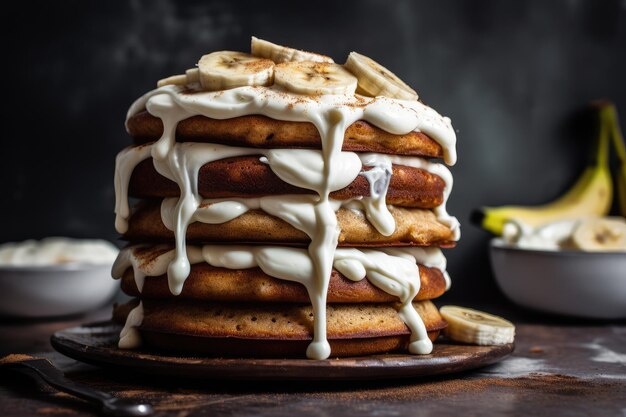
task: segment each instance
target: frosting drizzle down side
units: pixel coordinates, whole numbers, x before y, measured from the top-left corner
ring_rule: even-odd
[[[452,176],[449,170],[441,164],[417,157],[395,157],[390,155],[373,153],[358,154],[353,152],[339,152],[337,165],[340,171],[334,176],[331,191],[338,190],[348,185],[358,175],[362,175],[369,181],[371,196],[342,201],[340,205],[364,210],[367,218],[382,235],[390,235],[395,229],[395,224],[385,200],[390,180],[392,163],[423,169],[442,178],[445,184],[443,203],[434,210],[438,220],[452,229],[454,233],[454,238],[458,239],[460,234],[458,221],[447,213],[446,203],[452,189]],[[264,155],[261,159],[283,180],[299,187],[311,189],[311,185],[320,183],[323,157],[320,151],[314,150],[286,149],[255,149],[203,143],[186,143],[175,145],[179,154],[185,152],[193,155],[194,167],[190,163],[182,164],[182,171],[190,171],[188,175],[197,175],[197,166],[233,155],[238,156],[257,154]],[[195,221],[216,224],[226,222],[251,209],[261,209],[286,221],[289,213],[272,210],[270,205],[261,206],[261,202],[266,202],[275,198],[302,201],[298,196],[269,196],[260,198],[203,199],[188,223]],[[175,210],[171,203],[179,198],[163,200],[162,219],[168,229],[175,231]],[[136,150],[138,155],[126,158],[132,162],[131,168],[150,154],[150,144]],[[123,166],[116,174],[116,182],[127,184],[133,170]],[[128,214],[127,196],[120,199]],[[191,161],[190,157],[183,155],[178,160]],[[364,166],[370,166],[372,169],[358,173]],[[125,223],[128,219],[118,214],[121,223]],[[132,147],[123,153],[132,153]],[[117,229],[122,234],[126,229]],[[309,204],[314,200],[306,199]]]
[[[415,131],[423,132],[441,145],[444,151],[444,161],[449,165],[456,164],[456,135],[448,117],[442,116],[433,109],[417,101],[402,100],[383,97],[375,97],[336,95],[308,96],[289,93],[277,86],[267,87],[254,87],[248,86],[213,92],[201,91],[199,85],[179,86],[168,85],[148,92],[134,102],[127,112],[127,120],[146,108],[152,115],[156,107],[176,107],[177,112],[169,113],[166,122],[179,121],[192,116],[201,115],[216,119],[225,119],[254,114],[263,115],[277,120],[311,122],[319,128],[313,119],[326,112],[334,108],[356,113],[354,120],[364,120],[390,133],[400,135]],[[172,145],[175,132],[175,125],[174,130],[164,131],[157,153],[163,156],[167,147]],[[180,113],[185,113],[184,117],[180,118]]]
[[[439,248],[406,247],[408,248],[378,248],[370,249],[336,248],[331,265],[348,278],[356,282],[367,277],[373,285],[390,294],[398,297],[401,303],[398,312],[411,332],[410,351],[414,353],[429,353],[432,346],[422,321],[410,304],[420,289],[420,277],[417,263],[438,268],[445,274],[445,259]],[[243,269],[259,267],[268,275],[278,278],[301,283],[308,289],[316,284],[313,261],[305,249],[275,246],[215,245],[206,245],[201,247],[189,246],[187,253],[192,264],[204,262],[212,266],[233,269]],[[135,277],[158,276],[166,273],[169,263],[174,256],[174,250],[165,251],[147,264],[141,263],[141,258],[136,256],[135,250],[143,248],[139,245],[123,249],[116,262],[113,272],[114,277],[120,278],[127,268],[132,268]],[[141,311],[137,310],[132,317],[133,322],[139,322]]]

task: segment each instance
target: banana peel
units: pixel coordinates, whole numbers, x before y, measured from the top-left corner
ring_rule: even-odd
[[[613,198],[613,185],[609,163],[609,141],[612,136],[616,150],[621,143],[621,149],[617,151],[621,161],[620,173],[617,178],[617,185],[622,213],[626,213],[626,152],[619,128],[616,110],[612,103],[606,102],[596,103],[600,123],[600,127],[596,142],[596,147],[593,159],[572,187],[560,197],[549,203],[538,206],[518,206],[484,207],[472,213],[471,221],[496,235],[502,235],[504,225],[511,220],[518,221],[533,227],[560,220],[566,220],[592,216],[606,216],[610,210]]]

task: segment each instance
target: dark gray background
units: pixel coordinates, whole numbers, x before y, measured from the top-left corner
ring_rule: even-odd
[[[470,210],[485,205],[542,203],[556,197],[572,183],[585,164],[594,130],[584,110],[590,99],[610,98],[626,113],[626,2],[622,0],[498,1],[262,1],[195,1],[180,3],[163,0],[124,2],[69,1],[40,3],[23,2],[3,11],[4,89],[1,176],[4,190],[0,212],[0,242],[57,235],[117,239],[113,226],[113,174],[115,153],[130,143],[123,126],[126,109],[135,98],[154,87],[157,79],[190,68],[205,52],[227,49],[248,51],[251,34],[301,49],[322,52],[341,62],[354,49],[383,63],[416,89],[425,102],[450,118],[458,132],[459,163],[452,169],[456,179],[449,208],[461,220],[463,236],[456,250],[446,252],[454,286],[447,299],[482,304],[500,299],[487,263],[487,234],[468,222]]]

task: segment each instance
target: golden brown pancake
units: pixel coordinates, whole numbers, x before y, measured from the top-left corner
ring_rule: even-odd
[[[225,338],[210,338],[159,332],[139,329],[144,345],[153,350],[168,352],[178,355],[182,354],[198,356],[242,358],[303,358],[310,342],[306,340],[276,340]],[[365,356],[394,352],[407,352],[410,335],[397,335],[366,338],[342,339],[328,339],[331,350],[330,358]],[[429,339],[434,342],[440,334],[440,330],[434,330],[427,333]]]
[[[144,298],[166,298],[191,299],[225,302],[309,303],[309,297],[304,286],[299,283],[275,278],[266,274],[259,268],[254,268],[237,270],[210,266],[205,263],[192,265],[190,275],[186,280],[181,295],[173,296],[168,287],[167,276],[146,277],[141,294],[136,287],[132,268],[127,269],[121,280],[122,290],[129,295]],[[334,269],[330,279],[327,298],[328,303],[373,303],[396,302],[397,298],[377,288],[366,279],[353,282]],[[420,265],[420,290],[415,301],[433,299],[442,295],[445,290],[445,280],[441,271],[435,268],[430,268]],[[141,250],[137,250],[135,256],[141,256]]]
[[[405,246],[409,245],[424,246],[454,246],[452,229],[437,221],[435,214],[431,210],[394,207],[389,210],[396,222],[396,229],[391,236],[383,236],[371,225],[362,212],[343,208],[337,212],[337,220],[340,231],[339,246]],[[307,235],[284,221],[259,210],[251,210],[234,219],[220,224],[191,223],[187,231],[186,238],[192,242],[251,243],[288,244],[305,245],[311,241]],[[130,217],[128,231],[124,234],[124,238],[131,241],[171,241],[174,237],[174,233],[163,225],[160,212],[160,201],[144,201]]]
[[[144,343],[149,347],[180,352],[224,356],[243,356],[256,357],[279,356],[304,356],[308,342],[312,339],[313,317],[311,305],[262,303],[257,304],[214,303],[183,300],[166,301],[143,299],[144,313],[143,321],[139,329]],[[330,304],[327,308],[327,330],[333,356],[353,356],[379,353],[407,348],[410,331],[398,315],[395,303],[380,304]],[[447,325],[431,301],[420,301],[412,303],[423,321],[431,339],[435,339],[439,331]],[[123,323],[128,312],[137,302],[132,302],[126,305],[116,306],[113,319]]]
[[[269,195],[314,193],[312,191],[291,185],[281,180],[268,165],[261,162],[257,156],[227,158],[206,164],[200,168],[198,176],[198,191],[203,198],[258,197]],[[387,194],[386,203],[405,207],[432,208],[439,206],[443,201],[444,181],[438,176],[422,169],[398,165],[394,165],[392,175]],[[129,186],[129,195],[140,198],[155,198],[176,197],[180,195],[180,190],[177,184],[159,174],[154,167],[152,159],[150,158],[138,164],[133,172]],[[345,200],[361,196],[370,196],[370,184],[364,176],[359,175],[351,184],[343,189],[330,193],[332,199]]]
[[[208,118],[204,116],[194,116],[178,123],[176,134],[177,142],[203,142],[246,147],[269,148],[306,148],[321,149],[321,141],[319,133],[312,123],[281,121],[258,115],[237,117],[221,120]],[[385,153],[440,158],[444,155],[442,147],[422,132],[413,132],[403,135],[394,135],[363,121],[358,121],[347,127],[342,148],[344,151]],[[157,140],[163,133],[162,120],[144,111],[131,117],[127,122],[127,129],[137,145]]]

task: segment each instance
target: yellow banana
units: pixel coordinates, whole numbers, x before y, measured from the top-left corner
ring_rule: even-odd
[[[608,104],[609,108],[607,111],[612,113],[611,116],[614,122],[612,125],[611,134],[615,151],[616,151],[619,162],[616,174],[616,181],[615,185],[617,192],[620,214],[626,218],[626,144],[622,135],[619,123],[619,119],[616,108],[613,104]]]
[[[621,161],[616,176],[616,185],[620,212],[623,217],[626,217],[626,161]]]
[[[615,123],[615,115],[614,108],[610,105],[604,104],[599,107],[600,131],[597,140],[597,147],[593,161],[583,172],[575,184],[562,196],[550,203],[539,206],[514,206],[486,207],[476,211],[472,215],[472,221],[487,230],[497,235],[501,235],[504,225],[511,220],[516,220],[534,227],[554,221],[573,219],[588,216],[603,216],[609,213],[612,201],[612,183],[608,158],[609,137],[612,127]]]

